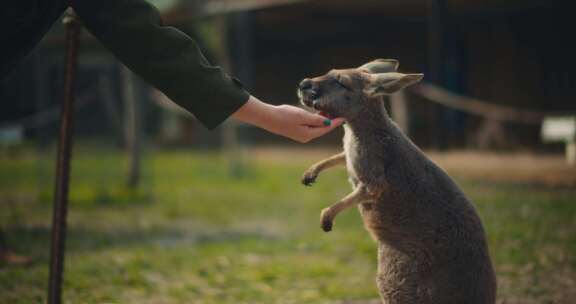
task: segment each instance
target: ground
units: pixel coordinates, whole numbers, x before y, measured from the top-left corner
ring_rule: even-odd
[[[246,151],[241,159],[244,168],[231,177],[228,168],[229,162],[216,152],[150,151],[145,155],[144,177],[140,189],[132,191],[125,188],[125,154],[111,149],[81,147],[75,151],[69,223],[64,298],[70,303],[378,303],[374,279],[376,268],[375,245],[363,228],[357,210],[346,211],[338,217],[333,232],[323,233],[319,225],[319,211],[350,191],[344,170],[336,169],[324,173],[312,189],[301,186],[298,180],[307,165],[334,152],[322,149],[292,150],[281,148]],[[498,277],[500,303],[571,303],[576,294],[576,172],[562,164],[562,157],[457,153],[445,154],[431,153],[432,157],[452,175],[475,204],[485,224]],[[37,303],[45,300],[52,192],[52,154],[26,149],[0,158],[0,222],[15,250],[34,257],[34,263],[26,268],[0,266],[0,303]]]

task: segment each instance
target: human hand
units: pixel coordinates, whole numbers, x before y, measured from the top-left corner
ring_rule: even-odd
[[[338,118],[332,120],[317,114],[311,113],[303,109],[289,105],[283,105],[275,106],[264,103],[251,96],[247,103],[232,116],[241,121],[252,124],[275,134],[283,136],[302,143],[306,143],[331,131],[344,123],[344,119]]]
[[[289,105],[281,105],[275,107],[264,127],[267,130],[273,133],[287,137],[299,142],[304,143],[321,136],[331,131],[335,128],[341,125],[345,121],[341,118],[337,118],[332,120],[317,114],[312,113],[297,107]]]

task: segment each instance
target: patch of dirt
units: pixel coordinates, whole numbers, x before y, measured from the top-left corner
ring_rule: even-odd
[[[466,178],[477,179],[498,182],[510,182],[534,185],[542,185],[551,187],[576,188],[576,167],[570,166],[566,163],[563,155],[548,155],[525,153],[501,153],[466,151],[457,151],[445,153],[431,152],[426,154],[441,167],[445,169],[448,173]]]
[[[380,304],[382,303],[381,300],[377,299],[372,299],[374,300],[345,300],[341,302],[338,303],[340,304]]]

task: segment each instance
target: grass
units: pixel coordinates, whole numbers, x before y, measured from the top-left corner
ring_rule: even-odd
[[[376,266],[375,245],[363,228],[359,215],[353,210],[340,214],[333,232],[323,234],[318,225],[319,211],[350,191],[344,170],[338,169],[325,173],[312,189],[299,185],[300,174],[313,159],[299,159],[297,154],[291,162],[249,159],[241,178],[233,178],[228,174],[226,162],[218,153],[174,151],[158,151],[147,155],[142,185],[136,192],[124,187],[125,167],[123,154],[112,150],[82,149],[74,154],[64,296],[67,303],[340,303],[344,300],[358,301],[378,298],[374,281]],[[509,184],[477,182],[457,179],[477,206],[485,225],[499,281],[499,299],[508,303],[569,303],[576,288],[576,190],[527,187]],[[36,261],[27,268],[7,267],[0,269],[0,303],[36,303],[44,301],[47,277],[52,191],[52,155],[38,156],[27,150],[15,157],[0,158],[0,220],[9,242],[17,252],[33,256]]]

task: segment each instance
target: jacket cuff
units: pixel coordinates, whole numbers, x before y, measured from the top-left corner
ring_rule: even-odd
[[[213,130],[221,124],[240,108],[248,101],[250,94],[244,89],[242,84],[237,78],[228,76],[222,73],[226,81],[215,88],[212,94],[206,92],[201,96],[204,100],[185,102],[180,101],[179,104],[184,108],[195,115],[196,119],[209,130]]]

